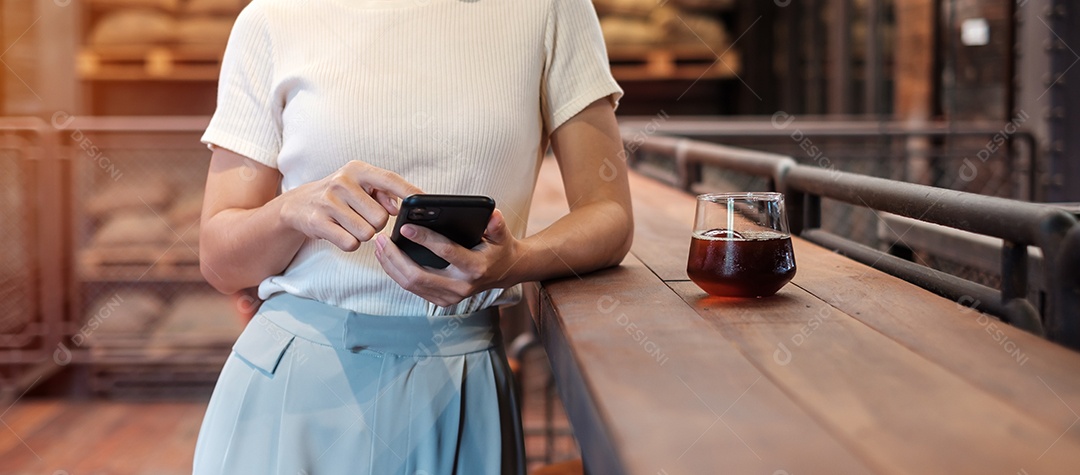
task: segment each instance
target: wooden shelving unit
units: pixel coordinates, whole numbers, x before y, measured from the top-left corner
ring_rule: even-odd
[[[741,56],[733,49],[722,51],[714,51],[703,45],[699,46],[690,45],[673,47],[629,46],[617,46],[609,48],[608,52],[613,76],[619,81],[630,81],[676,79],[688,80],[703,79],[727,79],[737,76],[741,68]]]
[[[74,59],[75,71],[82,97],[81,111],[85,115],[210,115],[215,103],[217,81],[225,48],[225,40],[216,43],[186,43],[180,40],[155,42],[152,37],[144,41],[122,44],[93,44],[92,39],[94,29],[104,19],[114,13],[133,9],[130,2],[111,0],[81,0],[77,36],[78,50]],[[244,3],[236,0],[234,9],[222,9],[212,13],[188,11],[188,0],[178,0],[172,9],[156,10],[169,16],[180,30],[182,22],[211,18],[222,21],[235,18]]]
[[[204,282],[200,271],[197,251],[182,243],[178,243],[171,248],[160,246],[131,246],[100,248],[91,247],[80,250],[78,257],[78,276],[82,281],[107,282],[137,281]]]
[[[77,58],[77,70],[81,79],[95,81],[153,81],[157,80],[202,81],[217,81],[224,51],[221,47],[207,46],[172,46],[126,45],[109,47],[84,47]]]
[[[756,5],[750,0],[713,1],[673,0],[653,3],[625,2],[614,0],[593,0],[604,35],[612,74],[626,93],[620,103],[619,114],[651,116],[661,111],[674,115],[722,115],[740,113],[744,95],[754,96],[744,83],[753,68],[744,65],[745,51],[750,48],[742,36],[757,20]]]

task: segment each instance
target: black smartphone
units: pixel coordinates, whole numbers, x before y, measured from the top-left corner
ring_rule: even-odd
[[[415,194],[402,200],[399,213],[391,237],[393,243],[420,265],[441,269],[447,267],[449,263],[426,248],[400,235],[400,227],[405,224],[412,224],[428,228],[444,236],[462,246],[470,249],[481,243],[483,235],[495,207],[495,201],[486,196],[464,195]]]

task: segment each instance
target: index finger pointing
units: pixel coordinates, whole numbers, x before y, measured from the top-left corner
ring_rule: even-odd
[[[357,180],[369,194],[373,194],[376,190],[380,190],[402,199],[414,194],[418,194],[423,193],[423,190],[407,181],[398,174],[388,170],[369,165]]]

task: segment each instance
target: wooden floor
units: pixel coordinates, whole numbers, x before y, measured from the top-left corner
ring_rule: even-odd
[[[58,399],[32,400],[22,399],[11,405],[7,403],[0,405],[0,475],[171,475],[190,474],[198,431],[206,406],[206,402],[135,402],[97,401],[75,402]],[[525,364],[535,370],[525,374],[523,385],[523,422],[526,432],[526,450],[532,468],[539,466],[549,444],[542,434],[545,384],[548,372],[542,349],[530,355]],[[551,445],[553,460],[577,457],[577,446],[571,435],[563,435],[554,439]],[[554,426],[566,434],[569,426],[557,397],[554,401]]]
[[[0,474],[36,474],[59,475],[94,474],[155,474],[159,475],[190,474],[194,444],[206,404],[193,402],[169,402],[149,403],[127,402],[71,402],[59,400],[21,401],[6,409],[0,417]]]

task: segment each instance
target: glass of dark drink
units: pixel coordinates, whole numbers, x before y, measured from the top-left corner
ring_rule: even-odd
[[[690,279],[710,295],[728,297],[763,297],[773,295],[795,276],[796,266],[782,194],[773,192],[705,193],[698,196],[694,230],[688,259],[687,272]]]

